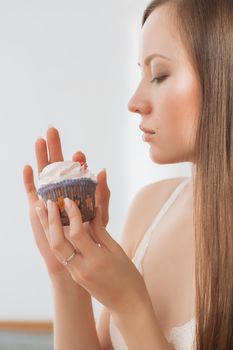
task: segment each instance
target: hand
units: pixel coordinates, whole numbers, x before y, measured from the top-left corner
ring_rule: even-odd
[[[65,199],[65,209],[69,217],[70,223],[68,234],[65,238],[57,204],[51,201],[48,202],[48,213],[42,208],[40,216],[51,250],[60,263],[72,255],[75,250],[77,251],[76,255],[70,260],[66,266],[74,281],[78,283],[100,302],[108,308],[112,313],[117,315],[131,312],[148,296],[143,278],[133,263],[128,257],[120,246],[110,235],[106,230],[103,223],[100,206],[96,207],[96,215],[93,221],[82,223],[81,214],[79,209],[74,201],[68,200],[71,206],[68,207]],[[96,243],[100,243],[101,247]]]
[[[29,204],[29,216],[35,240],[40,252],[44,259],[49,273],[51,275],[56,275],[62,272],[68,273],[67,272],[63,265],[57,260],[51,250],[35,210],[35,207],[39,207],[46,211],[47,211],[46,205],[42,199],[39,199],[34,182],[33,170],[30,165],[26,165],[23,169],[23,180]],[[49,157],[48,157],[46,141],[42,138],[38,139],[35,144],[35,151],[37,160],[38,174],[42,171],[44,167],[51,163],[64,160],[62,152],[60,137],[57,129],[53,128],[49,128],[47,132],[47,138]],[[106,185],[106,175],[103,171],[98,174],[97,178],[98,184],[96,190],[96,201],[103,209],[103,221],[107,226],[108,220],[108,205],[110,196],[110,192]],[[78,151],[73,155],[72,159],[73,161],[86,162],[86,157],[82,152]]]

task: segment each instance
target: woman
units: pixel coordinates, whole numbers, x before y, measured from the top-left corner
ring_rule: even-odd
[[[233,122],[233,72],[233,3],[229,0],[157,0],[150,3],[144,13],[140,42],[139,63],[142,73],[142,79],[129,103],[129,110],[141,116],[141,129],[145,132],[143,138],[150,146],[150,155],[153,162],[160,164],[193,162],[193,177],[168,179],[147,185],[139,191],[132,202],[122,236],[122,249],[106,230],[110,192],[107,185],[105,172],[99,172],[96,199],[98,207],[96,218],[90,223],[81,224],[79,209],[71,202],[66,208],[71,221],[69,231],[63,231],[56,205],[47,209],[36,195],[32,169],[29,165],[24,167],[24,182],[29,201],[31,222],[36,241],[47,267],[52,284],[54,297],[54,337],[56,350],[90,349],[121,350],[167,349],[230,350],[233,345],[233,234],[233,187],[232,182],[233,168]],[[56,129],[52,128],[47,131],[49,158],[46,149],[46,141],[40,138],[36,143],[36,152],[39,172],[49,163],[63,159],[59,135]],[[96,329],[91,301],[91,294],[104,305],[100,321]],[[64,266],[61,261],[72,255],[75,246],[81,250]],[[78,151],[73,157],[74,161],[85,161],[85,155]],[[35,207],[40,207],[37,218]],[[100,250],[96,240],[102,244]]]

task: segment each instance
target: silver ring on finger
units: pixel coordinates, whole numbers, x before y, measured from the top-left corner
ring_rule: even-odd
[[[67,258],[65,260],[64,259],[62,263],[66,266],[75,256],[77,253],[77,252],[75,249],[72,254]]]

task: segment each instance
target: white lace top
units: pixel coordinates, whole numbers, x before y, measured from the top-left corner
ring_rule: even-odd
[[[142,275],[143,272],[141,262],[144,256],[150,242],[152,234],[154,231],[155,227],[169,208],[175,201],[179,194],[186,185],[190,182],[191,178],[185,178],[185,180],[180,183],[175,190],[170,196],[161,209],[148,229],[145,233],[143,238],[139,244],[132,260],[137,268]],[[174,350],[195,350],[195,317],[180,327],[173,327],[170,333],[169,339],[169,343]],[[128,350],[128,349],[122,336],[118,329],[114,323],[112,318],[110,314],[110,336],[114,350]]]

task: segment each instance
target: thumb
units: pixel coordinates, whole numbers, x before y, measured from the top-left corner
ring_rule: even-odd
[[[109,219],[109,207],[110,195],[110,191],[107,182],[107,176],[106,169],[102,169],[97,176],[97,180],[98,184],[96,190],[95,196],[96,206],[101,206],[102,213],[102,217],[103,225],[106,227],[108,223]]]

